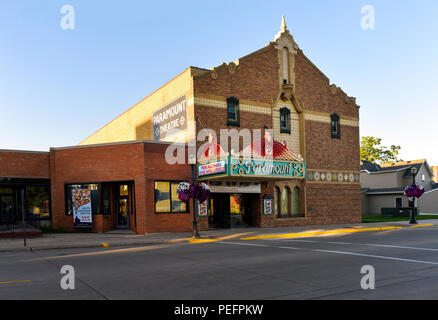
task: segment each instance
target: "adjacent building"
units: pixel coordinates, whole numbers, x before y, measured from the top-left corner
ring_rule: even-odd
[[[92,227],[94,231],[105,231],[117,228],[129,228],[139,233],[167,231],[191,231],[193,209],[198,216],[200,229],[248,226],[271,227],[322,224],[355,223],[361,221],[361,200],[359,154],[359,108],[355,99],[333,84],[305,55],[289,32],[283,17],[280,33],[263,48],[233,62],[225,63],[212,69],[190,67],[74,147],[53,148],[47,153],[0,151],[0,188],[5,185],[12,189],[16,199],[11,210],[19,214],[20,190],[32,186],[22,179],[40,179],[51,192],[43,198],[47,219],[55,226],[73,230],[74,224],[72,213],[76,199],[91,201]],[[193,165],[197,181],[207,183],[212,191],[211,199],[195,208],[178,200],[176,189],[180,181],[191,181],[192,167],[188,162],[189,154],[197,154]],[[25,214],[35,216],[32,206],[26,205]],[[184,161],[172,161],[181,149]],[[27,158],[36,158],[36,172]],[[11,156],[18,166],[5,165]],[[233,134],[237,139],[237,145],[232,146]],[[24,202],[30,202],[26,192]],[[81,194],[78,190],[86,190],[86,195]]]
[[[380,214],[383,208],[398,208],[396,209],[408,208],[412,206],[411,201],[403,194],[406,187],[413,184],[413,177],[411,171],[412,166],[417,169],[417,174],[415,178],[415,183],[424,187],[426,192],[419,202],[419,211],[430,213],[434,212],[438,213],[438,200],[434,205],[430,204],[422,203],[423,199],[429,198],[435,187],[433,179],[434,175],[426,159],[420,160],[407,161],[377,165],[367,161],[361,161],[362,210],[363,214]]]

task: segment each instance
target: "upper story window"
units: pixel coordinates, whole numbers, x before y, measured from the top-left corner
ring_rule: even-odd
[[[289,52],[287,48],[283,48],[282,53],[283,71],[283,84],[289,84]]]
[[[227,97],[227,125],[238,126],[240,125],[239,103],[238,99],[234,97],[233,97],[229,97],[228,99]]]
[[[331,115],[331,137],[334,138],[340,139],[340,117],[336,113]]]
[[[285,107],[280,109],[280,133],[286,133],[290,134],[291,132],[290,109],[289,111],[289,109]]]

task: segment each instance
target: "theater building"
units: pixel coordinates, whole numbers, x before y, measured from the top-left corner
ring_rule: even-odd
[[[361,221],[361,205],[359,145],[359,107],[355,100],[335,85],[306,57],[289,32],[283,18],[280,32],[265,47],[233,62],[225,63],[212,69],[190,67],[74,147],[53,148],[47,153],[23,153],[7,151],[0,152],[0,190],[7,180],[21,183],[21,188],[28,188],[27,181],[15,179],[36,179],[50,189],[46,218],[56,225],[70,230],[74,227],[72,215],[72,195],[78,190],[87,188],[91,199],[93,231],[105,231],[117,228],[130,228],[138,233],[168,231],[190,231],[192,227],[192,212],[196,210],[200,229],[250,226],[269,227],[327,224],[356,223]],[[179,201],[175,190],[180,181],[191,181],[192,168],[187,161],[188,156],[194,149],[197,153],[195,171],[196,180],[209,184],[212,193],[210,199],[194,208]],[[8,156],[23,162],[17,173],[3,165]],[[176,147],[184,151],[184,162],[171,163],[168,157],[177,155]],[[238,146],[227,145],[230,133],[238,135]],[[27,159],[31,155],[39,161],[39,172],[35,170]],[[246,141],[244,135],[249,132],[252,140]]]

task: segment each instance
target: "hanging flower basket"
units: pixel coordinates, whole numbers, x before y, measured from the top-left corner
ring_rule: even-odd
[[[186,182],[182,182],[178,185],[177,190],[177,192],[179,200],[185,203],[188,203],[191,197],[192,199],[193,195],[193,189],[191,184]]]
[[[405,195],[410,198],[419,198],[423,195],[425,191],[423,186],[412,185],[405,188]]]
[[[189,183],[185,182],[181,182],[178,186],[177,188],[177,192],[179,200],[185,203],[188,203],[191,198],[193,198],[198,199],[200,203],[202,203],[207,200],[211,193],[210,188],[207,184],[203,183],[202,183],[198,185],[193,185]]]
[[[194,197],[199,200],[200,203],[202,203],[205,201],[209,198],[211,192],[210,188],[207,184],[203,183],[200,184],[194,188]]]

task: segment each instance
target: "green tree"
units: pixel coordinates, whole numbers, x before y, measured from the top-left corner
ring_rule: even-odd
[[[399,150],[400,152],[401,147],[397,145],[391,145],[390,147],[382,146],[381,141],[383,139],[370,136],[365,136],[361,138],[360,157],[362,161],[368,161],[377,164],[382,164],[390,162],[396,162],[404,160],[398,158]]]

